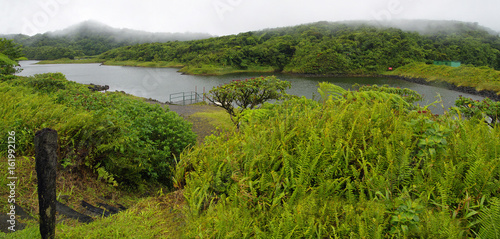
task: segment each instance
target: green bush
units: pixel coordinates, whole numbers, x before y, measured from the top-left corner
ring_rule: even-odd
[[[116,92],[103,93],[90,91],[87,86],[68,81],[59,73],[50,73],[23,78],[4,78],[0,86],[3,121],[0,134],[6,135],[10,131],[16,131],[18,151],[19,155],[34,155],[33,143],[34,133],[43,128],[49,127],[58,130],[61,159],[68,168],[79,170],[86,168],[93,169],[99,176],[131,186],[138,186],[144,181],[157,181],[171,186],[171,168],[175,163],[174,159],[188,146],[195,143],[195,136],[190,125],[175,113],[131,96]]]
[[[483,118],[484,116],[486,122],[492,126],[496,125],[499,121],[500,111],[500,103],[492,100],[488,98],[483,99],[482,101],[474,100],[460,96],[458,100],[455,101],[455,105],[458,107],[457,111],[461,114],[467,118],[476,117]]]
[[[182,187],[190,209],[185,236],[215,238],[225,237],[238,238],[270,237],[281,238],[391,238],[451,238],[474,237],[483,230],[491,233],[498,218],[494,198],[499,196],[500,160],[500,128],[492,129],[480,121],[460,121],[448,115],[435,116],[422,110],[406,108],[403,104],[395,105],[391,98],[375,95],[388,93],[373,91],[359,92],[365,96],[355,101],[342,98],[331,98],[322,103],[302,98],[288,100],[275,105],[267,104],[262,108],[245,113],[245,121],[238,134],[223,135],[208,142],[203,146],[181,154],[175,177],[176,187]],[[370,94],[378,100],[369,99]]]

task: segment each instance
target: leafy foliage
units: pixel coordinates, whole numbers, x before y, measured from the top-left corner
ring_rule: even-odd
[[[336,85],[325,82],[320,82],[318,85],[318,90],[317,90],[320,95],[323,102],[324,102],[329,99],[330,99],[330,97],[337,99],[341,99],[347,91],[341,87]]]
[[[0,38],[0,75],[5,74],[11,74],[20,72],[22,70],[18,70],[14,68],[19,65],[17,61],[24,55],[21,52],[21,46],[15,43],[11,40],[7,40],[3,38]]]
[[[9,35],[15,42],[24,45],[23,53],[30,59],[45,60],[49,60],[65,58],[74,59],[75,57],[94,56],[115,48],[141,43],[152,42],[164,42],[182,40],[189,40],[207,38],[211,36],[207,34],[195,33],[150,33],[125,29],[115,29],[97,22],[87,21],[60,31],[41,34],[37,34],[33,36],[20,35]]]
[[[259,109],[247,111],[239,133],[214,137],[202,147],[194,148],[181,154],[175,177],[175,186],[182,188],[189,206],[186,236],[216,238],[222,237],[239,238],[272,237],[305,238],[313,237],[326,238],[461,238],[492,234],[497,216],[495,197],[499,196],[500,156],[500,127],[491,128],[483,122],[475,120],[465,121],[458,120],[451,115],[434,116],[419,109],[409,109],[403,104],[394,104],[390,98],[400,95],[374,91],[347,92],[347,95],[363,94],[354,101],[343,97],[330,97],[322,103],[304,98],[295,98],[275,104],[265,104]],[[335,88],[323,86],[323,91]]]
[[[206,72],[206,69],[230,69],[238,70],[262,68],[293,73],[312,74],[378,74],[386,71],[388,67],[396,68],[415,62],[431,63],[435,60],[455,60],[463,63],[500,69],[500,38],[480,28],[458,23],[454,27],[455,31],[437,31],[427,34],[421,34],[393,28],[371,26],[368,24],[319,22],[310,24],[251,32],[247,32],[234,35],[184,42],[151,43],[122,47],[105,52],[100,57],[103,61],[176,62],[186,66],[181,71],[192,73]]]
[[[33,155],[34,151],[32,140],[36,131],[48,127],[58,130],[61,159],[67,170],[77,170],[92,169],[103,179],[112,182],[116,181],[124,185],[135,187],[142,185],[142,181],[160,182],[168,186],[171,185],[171,169],[175,164],[175,159],[183,149],[195,142],[195,135],[191,130],[191,126],[175,113],[118,92],[109,93],[92,92],[86,86],[67,81],[62,73],[50,73],[27,77],[3,78],[0,86],[3,117],[0,132],[4,134],[9,131],[16,131],[16,152],[20,155]],[[1,145],[7,143],[2,140]]]
[[[415,91],[407,88],[402,89],[398,87],[397,88],[391,87],[387,85],[380,86],[376,85],[363,85],[361,86],[357,84],[356,83],[353,87],[354,90],[362,92],[365,91],[370,91],[385,92],[391,94],[396,94],[402,97],[407,103],[412,104],[419,101],[423,100],[422,96]]]
[[[471,99],[460,96],[458,100],[455,101],[455,104],[458,108],[459,113],[463,114],[466,118],[477,117],[482,117],[480,118],[487,117],[486,122],[492,126],[496,125],[499,121],[500,111],[500,102],[493,101],[487,97],[481,101],[477,100],[476,101]]]
[[[242,80],[235,80],[228,84],[215,87],[208,93],[207,98],[210,102],[225,109],[230,115],[234,123],[238,123],[239,114],[248,109],[252,109],[270,100],[280,100],[289,97],[286,93],[286,89],[291,87],[290,82],[278,80],[274,75],[267,77],[261,77]],[[234,108],[235,104],[238,108]]]
[[[491,206],[484,208],[480,217],[481,224],[481,228],[479,232],[479,238],[500,238],[500,227],[499,229],[500,221],[500,200],[497,198],[493,198],[491,201]]]

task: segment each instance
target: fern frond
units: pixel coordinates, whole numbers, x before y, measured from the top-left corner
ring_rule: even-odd
[[[490,203],[490,207],[484,208],[480,215],[480,223],[481,225],[479,233],[479,238],[500,238],[500,199],[496,198],[491,198]]]
[[[335,99],[337,100],[341,99],[343,94],[347,92],[346,90],[339,86],[326,82],[323,82],[319,83],[318,93],[320,93],[321,97],[323,102],[327,100],[330,96]]]

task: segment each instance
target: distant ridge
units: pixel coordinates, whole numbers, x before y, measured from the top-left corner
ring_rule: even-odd
[[[467,31],[484,31],[492,35],[498,36],[500,32],[494,30],[480,25],[476,22],[466,22],[454,20],[432,20],[418,19],[414,20],[406,19],[399,19],[397,20],[386,21],[366,20],[357,20],[335,21],[322,21],[302,24],[294,26],[290,26],[265,29],[261,31],[270,31],[288,28],[293,28],[298,26],[317,25],[321,25],[325,24],[334,25],[363,26],[361,25],[373,26],[383,28],[395,28],[410,32],[417,32],[424,35],[447,34],[457,33]],[[253,32],[259,32],[258,30]]]
[[[62,36],[69,37],[82,37],[95,35],[113,37],[116,41],[121,42],[123,41],[139,43],[160,42],[165,42],[178,40],[181,41],[203,39],[214,37],[207,33],[179,33],[157,32],[149,32],[140,30],[136,30],[124,28],[120,29],[118,28],[114,28],[100,22],[92,20],[88,20],[71,26],[61,30],[45,33],[54,37],[58,37]]]
[[[88,20],[61,30],[39,34],[30,37],[22,34],[1,36],[15,41],[23,45],[25,55],[30,59],[53,59],[83,57],[98,55],[115,48],[145,43],[161,43],[177,41],[184,41],[205,39],[215,37],[206,33],[155,33],[137,30],[114,28],[96,21]],[[499,32],[482,26],[474,22],[466,22],[451,20],[399,20],[385,21],[351,20],[331,22],[323,21],[311,23],[252,31],[245,33],[235,34],[231,36],[237,36],[241,34],[258,34],[270,32],[267,37],[275,35],[285,35],[300,28],[316,27],[320,29],[336,28],[341,29],[348,27],[362,28],[366,26],[381,28],[393,28],[408,32],[417,32],[423,35],[449,35],[456,34],[464,36],[487,35],[499,36]],[[123,54],[123,59],[128,58],[127,54]]]
[[[47,60],[65,58],[73,59],[77,57],[98,55],[106,51],[123,46],[146,43],[178,41],[198,40],[213,37],[212,35],[205,33],[157,33],[135,30],[114,28],[96,21],[90,20],[69,27],[62,30],[29,36],[21,34],[0,35],[0,38],[12,39],[17,43],[23,45],[24,53],[28,59]]]

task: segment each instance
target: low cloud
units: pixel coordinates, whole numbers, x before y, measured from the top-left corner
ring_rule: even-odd
[[[497,11],[500,7],[500,2],[496,0],[484,0],[480,2],[467,0],[443,1],[417,0],[359,0],[347,1],[313,0],[308,1],[298,0],[276,0],[272,1],[256,0],[172,0],[168,1],[152,0],[141,1],[117,0],[33,0],[17,1],[0,0],[0,33],[21,33],[31,35],[45,32],[58,30],[83,21],[92,19],[114,27],[135,29],[156,32],[205,32],[215,35],[223,35],[275,27],[288,26],[319,21],[369,20],[381,21],[403,19],[457,20],[471,22],[477,22],[481,25],[500,31],[500,24],[497,20]]]

